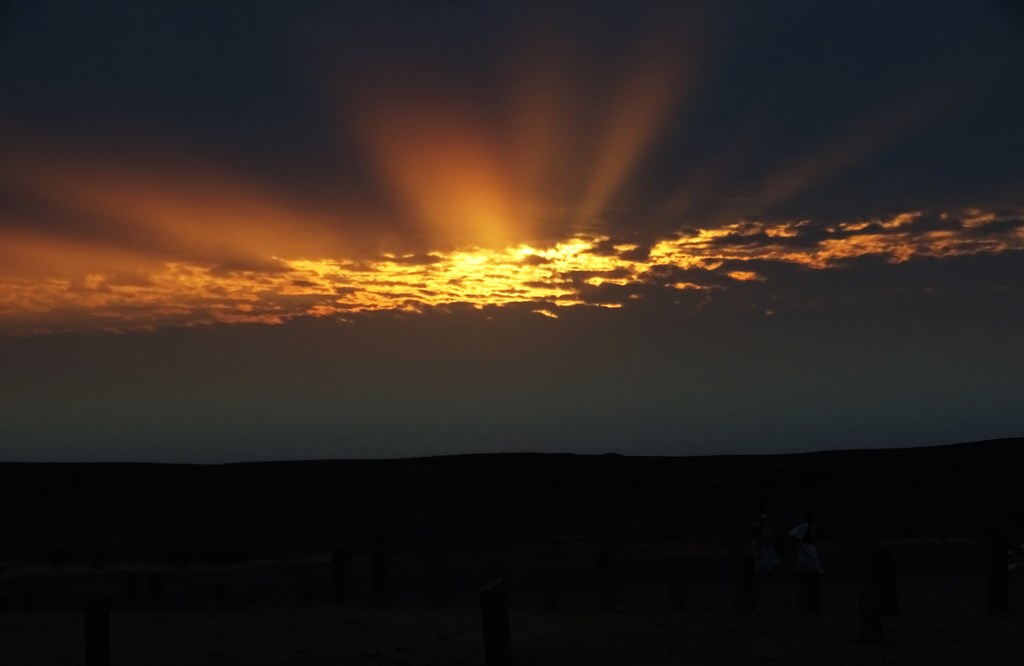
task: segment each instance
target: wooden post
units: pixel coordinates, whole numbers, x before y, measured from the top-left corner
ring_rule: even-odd
[[[314,570],[309,567],[303,567],[298,570],[295,577],[297,605],[303,608],[308,608],[313,607],[316,603],[316,578]]]
[[[734,573],[735,594],[734,605],[735,612],[742,614],[754,613],[756,609],[757,593],[757,585],[755,565],[752,554],[745,548],[741,548],[736,557]]]
[[[507,664],[511,657],[511,642],[507,602],[503,579],[496,578],[482,587],[480,591],[480,603],[484,643],[485,661],[487,665]]]
[[[688,608],[687,592],[685,578],[681,575],[674,575],[670,581],[670,591],[671,607],[672,611],[679,612],[686,611]]]
[[[431,605],[435,607],[444,607],[448,605],[449,601],[449,565],[447,560],[444,556],[439,556],[432,562],[431,571],[431,577],[430,600]]]
[[[222,612],[229,612],[233,610],[233,592],[232,585],[227,582],[220,582],[215,584],[214,589],[215,610]]]
[[[160,572],[150,572],[148,576],[148,586],[150,607],[155,610],[161,610],[164,608],[166,599],[165,592],[165,581],[164,574]]]
[[[559,589],[557,580],[548,569],[544,568],[539,573],[541,589],[544,607],[547,610],[556,610],[559,604]]]
[[[139,572],[135,571],[123,571],[121,574],[121,589],[124,608],[130,610],[134,610],[138,607],[139,585]]]
[[[881,643],[883,639],[883,633],[881,621],[882,597],[877,579],[870,570],[862,588],[859,600],[859,610],[862,641],[866,643]]]
[[[894,557],[889,551],[879,548],[872,555],[869,562],[869,576],[874,580],[877,589],[878,605],[878,613],[883,616],[894,616],[899,614],[900,610],[896,571]]]
[[[23,612],[31,613],[37,611],[37,595],[34,591],[26,590],[21,592],[21,607]]]
[[[91,568],[98,571],[105,569],[106,564],[109,554],[109,549],[104,545],[99,545],[94,549],[91,564]]]
[[[602,611],[610,612],[614,610],[618,595],[618,583],[613,550],[610,546],[599,551],[598,560],[597,584],[598,590],[598,606]]]
[[[372,546],[371,557],[371,574],[374,604],[379,608],[385,608],[390,607],[392,603],[389,573],[389,564],[387,552],[383,540],[376,540]]]
[[[815,614],[820,612],[820,575],[808,572],[801,572],[798,577],[799,593],[799,603],[801,611],[806,614]]]
[[[188,589],[188,610],[195,612],[203,611],[205,606],[205,600],[204,587],[199,584],[191,584]]]
[[[350,555],[348,551],[340,548],[332,550],[330,567],[332,600],[335,606],[344,606],[347,600],[347,568]]]
[[[988,609],[991,614],[1006,614],[1010,612],[1009,577],[1007,563],[1007,542],[1002,533],[996,530],[989,530],[986,536],[987,556]]]
[[[107,596],[100,594],[90,594],[85,598],[84,613],[85,666],[110,666],[110,639],[109,600]]]

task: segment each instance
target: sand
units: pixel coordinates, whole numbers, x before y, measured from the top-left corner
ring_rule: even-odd
[[[904,582],[902,615],[884,619],[886,642],[880,645],[864,644],[860,638],[854,581],[824,581],[822,614],[804,617],[796,609],[792,577],[784,573],[761,584],[758,612],[750,616],[737,615],[729,609],[728,589],[696,594],[687,611],[673,612],[642,596],[627,597],[617,610],[603,613],[576,603],[563,609],[511,608],[511,628],[516,664],[586,665],[625,664],[829,664],[833,666],[863,664],[1024,664],[1024,616],[993,616],[985,613],[983,589],[978,579],[911,579]],[[247,666],[371,664],[398,666],[484,663],[479,616],[475,607],[468,605],[442,609],[417,608],[377,609],[360,608],[254,609],[232,612],[116,611],[111,614],[112,665],[177,666],[228,664]],[[82,663],[82,619],[77,612],[28,613],[16,612],[0,615],[0,644],[5,664],[60,665]],[[1021,579],[1014,579],[1014,591],[1020,592]]]

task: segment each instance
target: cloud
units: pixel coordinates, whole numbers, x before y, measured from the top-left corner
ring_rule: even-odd
[[[450,307],[560,309],[698,298],[705,303],[735,294],[798,292],[793,275],[980,255],[992,257],[1021,249],[1019,118],[1024,107],[1013,78],[1017,42],[989,13],[965,4],[931,16],[935,30],[921,30],[916,9],[875,4],[789,12],[775,6],[612,2],[597,7],[539,4],[407,7],[405,12],[355,6],[236,9],[99,8],[25,12],[0,64],[0,86],[8,93],[0,110],[0,330],[110,329],[334,316]]]
[[[727,227],[682,230],[635,255],[636,246],[604,237],[575,236],[547,247],[520,245],[499,250],[478,248],[410,254],[385,253],[373,259],[305,258],[210,264],[174,260],[128,271],[117,261],[107,270],[95,268],[73,275],[58,273],[45,277],[9,275],[1,278],[0,325],[7,331],[24,332],[86,328],[133,330],[168,325],[205,325],[219,323],[279,323],[295,317],[346,317],[378,311],[422,312],[434,308],[463,305],[475,308],[523,306],[555,313],[553,309],[580,306],[619,308],[641,300],[677,303],[681,292],[700,292],[700,301],[730,299],[729,293],[799,304],[808,292],[801,283],[816,275],[862,273],[866,265],[879,274],[888,274],[884,267],[931,261],[938,267],[969,256],[994,257],[1024,252],[1024,218],[1016,208],[990,212],[973,209],[962,211],[912,211],[888,217],[820,224],[809,220],[739,221]],[[55,252],[54,261],[64,256],[60,245],[41,246],[39,252]],[[842,276],[838,285],[856,285]]]

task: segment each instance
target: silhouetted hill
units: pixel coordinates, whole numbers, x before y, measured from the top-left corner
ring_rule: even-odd
[[[107,543],[115,557],[150,556],[172,545],[234,544],[251,551],[320,550],[339,544],[362,544],[374,536],[386,536],[402,543],[419,544],[444,539],[510,543],[568,535],[587,537],[612,534],[625,538],[669,538],[725,544],[740,532],[758,496],[766,497],[780,526],[797,523],[806,507],[814,507],[840,540],[875,529],[894,537],[971,536],[982,519],[993,519],[1019,536],[1024,525],[1020,489],[1024,439],[1010,439],[924,448],[838,451],[789,455],[674,457],[548,454],[490,454],[390,460],[337,460],[211,465],[0,463],[0,513],[7,556],[37,558],[58,547],[81,550]]]

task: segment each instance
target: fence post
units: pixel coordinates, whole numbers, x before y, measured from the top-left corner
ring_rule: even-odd
[[[618,583],[613,550],[610,546],[599,551],[598,560],[598,604],[600,609],[607,612],[614,611],[618,595]]]
[[[332,551],[330,566],[332,600],[335,606],[341,606],[345,604],[347,599],[347,568],[350,555],[347,550],[337,548]]]
[[[199,584],[191,584],[188,589],[187,606],[189,611],[198,612],[203,611],[205,606],[205,600],[204,587]]]
[[[155,610],[163,610],[165,603],[165,578],[163,573],[159,572],[150,572],[148,576],[148,586],[150,607]]]
[[[296,588],[297,606],[304,608],[309,608],[316,605],[316,578],[315,571],[310,567],[303,567],[296,572],[295,581]]]
[[[686,584],[685,578],[681,575],[674,575],[670,581],[670,589],[671,607],[672,611],[680,612],[688,610],[688,602]]]
[[[121,588],[124,606],[125,609],[134,610],[138,607],[139,575],[139,571],[123,571],[121,574]]]
[[[480,603],[484,643],[485,661],[487,665],[507,664],[511,656],[511,642],[506,594],[502,578],[496,578],[482,587],[480,591]]]
[[[821,576],[817,574],[809,572],[801,572],[798,577],[798,586],[799,604],[802,612],[806,614],[814,614],[820,612],[820,582]]]
[[[449,601],[449,566],[448,561],[442,554],[432,561],[431,574],[431,593],[430,591],[431,605],[437,607],[443,607],[448,605]]]
[[[380,608],[388,608],[392,604],[389,574],[389,564],[387,551],[383,539],[374,540],[371,552],[371,573],[374,605]]]
[[[31,613],[36,611],[38,598],[36,592],[29,590],[22,591],[20,596],[21,600],[21,608],[23,612]]]
[[[214,594],[215,608],[221,612],[229,612],[233,610],[233,587],[231,583],[225,582],[217,582],[214,587]]]
[[[895,561],[893,555],[887,550],[879,548],[872,555],[869,562],[869,574],[877,584],[878,613],[883,616],[891,616],[898,615],[900,611]]]
[[[986,535],[987,557],[988,609],[991,614],[1006,614],[1010,612],[1009,580],[1007,562],[1007,541],[1000,531],[993,529],[988,531]]]
[[[880,643],[883,639],[883,634],[881,620],[881,596],[878,581],[873,571],[869,571],[861,591],[859,601],[859,610],[862,641],[866,643]]]
[[[754,613],[756,609],[757,585],[755,565],[752,554],[745,548],[741,548],[736,556],[734,574],[735,595],[734,608],[736,613],[745,614]]]
[[[85,666],[110,666],[110,641],[109,598],[101,594],[90,594],[85,598],[84,612]]]
[[[541,590],[545,610],[556,610],[559,604],[559,588],[557,579],[548,568],[543,568],[539,571]]]

